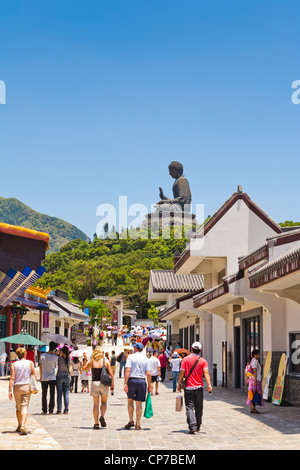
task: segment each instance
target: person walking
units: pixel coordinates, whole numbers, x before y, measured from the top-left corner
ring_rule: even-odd
[[[146,355],[142,354],[143,348],[143,343],[136,343],[134,349],[134,353],[129,355],[126,364],[124,384],[124,390],[127,395],[128,409],[129,421],[125,426],[125,430],[135,426],[136,431],[141,429],[140,425],[142,413],[142,404],[146,399],[146,392],[151,390],[151,373],[148,359],[147,359]],[[136,415],[136,422],[134,425],[134,403],[135,401]],[[145,383],[147,378],[147,384]]]
[[[260,413],[256,408],[257,405],[264,406],[263,394],[262,387],[262,379],[261,366],[259,361],[260,359],[260,351],[257,349],[253,349],[251,356],[251,362],[247,367],[248,395],[247,401],[247,405],[250,405],[250,413]]]
[[[125,351],[123,351],[119,354],[118,358],[119,366],[119,378],[123,377],[122,376],[122,372],[124,368],[124,375],[125,373],[125,368],[127,357],[127,353],[126,355]]]
[[[167,361],[167,370],[169,374],[169,380],[172,380],[172,375],[170,367],[169,359],[170,359],[172,355],[173,349],[171,342],[170,342],[166,348],[165,353],[166,353]]]
[[[115,375],[115,374],[117,358],[115,354],[115,352],[113,349],[112,354],[110,360],[110,364],[114,377]]]
[[[158,358],[158,352],[155,350],[153,353],[152,357],[150,357],[149,362],[151,377],[151,394],[153,397],[154,393],[154,383],[155,385],[155,395],[158,395],[159,378],[161,375],[161,367],[160,362]]]
[[[194,342],[191,347],[192,353],[182,360],[178,382],[178,390],[181,391],[181,381],[185,375],[186,381],[184,393],[187,421],[189,429],[189,434],[194,434],[199,431],[202,423],[203,405],[203,374],[207,383],[208,391],[210,394],[212,390],[208,368],[208,364],[206,360],[200,356],[202,347],[200,342]]]
[[[49,342],[49,351],[41,355],[40,360],[40,377],[42,389],[42,410],[43,414],[47,414],[47,409],[49,410],[49,414],[53,414],[55,402],[56,376],[56,370],[58,362],[58,358],[55,352],[58,345],[53,342]],[[50,393],[49,408],[48,408],[47,401],[48,388],[50,389]]]
[[[68,414],[69,410],[69,402],[70,380],[70,367],[69,350],[67,346],[64,346],[60,351],[58,359],[58,367],[56,377],[57,399],[57,413],[59,416],[62,412],[62,397],[64,401],[64,414]]]
[[[78,383],[80,372],[79,373],[80,367],[80,362],[78,357],[73,357],[71,361],[72,370],[71,371],[71,376],[70,391],[73,392],[73,386],[74,388],[74,392],[77,393],[78,393]]]
[[[161,379],[162,383],[165,379],[166,373],[167,362],[168,362],[166,354],[164,349],[162,349],[158,357],[159,361],[160,361],[161,373]]]
[[[4,376],[6,371],[7,363],[7,353],[4,351],[3,351],[0,356],[0,376]]]
[[[32,346],[28,346],[28,349],[25,351],[27,352],[26,357],[27,360],[31,360],[33,363],[34,365],[35,363],[34,350]]]
[[[91,373],[88,371],[84,371],[83,368],[83,363],[80,363],[81,382],[81,391],[82,393],[86,392],[88,393],[90,392],[89,385],[89,377]],[[83,354],[83,360],[88,358],[85,352]]]
[[[98,345],[98,339],[95,337],[93,337],[91,341],[93,351]]]
[[[181,359],[179,355],[175,350],[174,352],[170,358],[169,360],[170,368],[171,366],[173,385],[173,393],[176,392],[177,385],[179,377],[181,361]]]
[[[30,391],[30,379],[32,374],[37,381],[35,373],[34,365],[32,361],[26,359],[26,348],[18,348],[16,353],[19,360],[15,362],[11,365],[11,372],[9,384],[9,399],[12,400],[15,398],[16,408],[16,413],[18,424],[16,431],[21,433],[23,435],[27,435],[27,431],[25,426],[28,414],[28,408],[31,394]]]
[[[94,429],[99,429],[99,421],[103,428],[107,426],[105,419],[105,415],[107,408],[107,404],[109,389],[113,392],[114,390],[114,376],[111,369],[109,362],[105,358],[103,348],[97,347],[93,352],[90,360],[88,363],[86,358],[83,359],[83,371],[91,370],[92,374],[92,378],[90,395],[93,397],[93,407],[94,425]],[[104,366],[111,378],[112,382],[110,387],[101,383],[101,373]],[[99,416],[99,406],[100,408],[100,419]],[[101,408],[100,405],[100,396],[101,398]]]
[[[18,355],[17,357],[16,353],[13,348],[11,348],[9,353],[8,360],[8,373],[10,373],[11,369],[11,365],[16,361],[18,361]]]

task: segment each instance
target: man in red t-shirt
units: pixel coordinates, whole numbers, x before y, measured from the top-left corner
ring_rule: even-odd
[[[197,431],[199,431],[202,423],[203,403],[203,374],[207,383],[208,391],[210,394],[212,390],[207,361],[199,356],[202,348],[201,343],[196,342],[191,346],[192,354],[184,358],[181,364],[181,368],[178,381],[178,389],[180,392],[180,384],[184,376],[187,377],[194,364],[199,361],[188,378],[184,392],[187,420],[189,428],[189,433],[193,434]]]

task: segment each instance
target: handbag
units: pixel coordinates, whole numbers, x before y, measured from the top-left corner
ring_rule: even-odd
[[[104,362],[101,373],[100,378],[101,383],[106,386],[110,387],[112,384],[112,380],[110,375],[107,371],[105,364],[105,360]]]
[[[176,398],[175,407],[175,411],[179,412],[182,411],[183,405],[183,397],[182,395],[178,395]]]
[[[145,411],[144,412],[144,417],[148,419],[152,417],[153,417],[153,410],[151,397],[151,393],[149,392],[146,399]]]
[[[32,394],[36,394],[40,390],[40,386],[38,382],[36,380],[33,374],[32,376],[31,374],[30,379],[30,384],[29,382],[30,388],[30,393]]]
[[[200,359],[200,356],[199,356],[193,365],[188,374],[187,377],[183,377],[183,378],[180,383],[180,388],[181,390],[185,390],[186,386],[187,386],[187,382],[192,373]]]

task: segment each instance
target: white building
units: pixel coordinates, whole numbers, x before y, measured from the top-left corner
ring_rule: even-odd
[[[194,235],[189,245],[176,262],[174,268],[174,275],[203,275],[204,290],[195,295],[190,295],[176,301],[162,316],[170,322],[172,329],[178,324],[183,327],[189,313],[201,312],[200,339],[203,343],[204,354],[210,363],[218,363],[218,378],[222,377],[226,386],[241,388],[245,387],[243,371],[253,348],[260,348],[262,362],[268,351],[272,351],[272,360],[273,382],[276,377],[280,357],[283,352],[290,356],[285,392],[286,400],[295,403],[300,401],[300,368],[297,362],[297,347],[300,343],[300,230],[285,231],[253,202],[240,188],[232,195],[204,226],[201,232]]]

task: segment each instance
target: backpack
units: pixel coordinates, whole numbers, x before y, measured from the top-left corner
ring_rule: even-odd
[[[121,362],[122,352],[118,355],[117,360],[117,362],[120,363]]]

